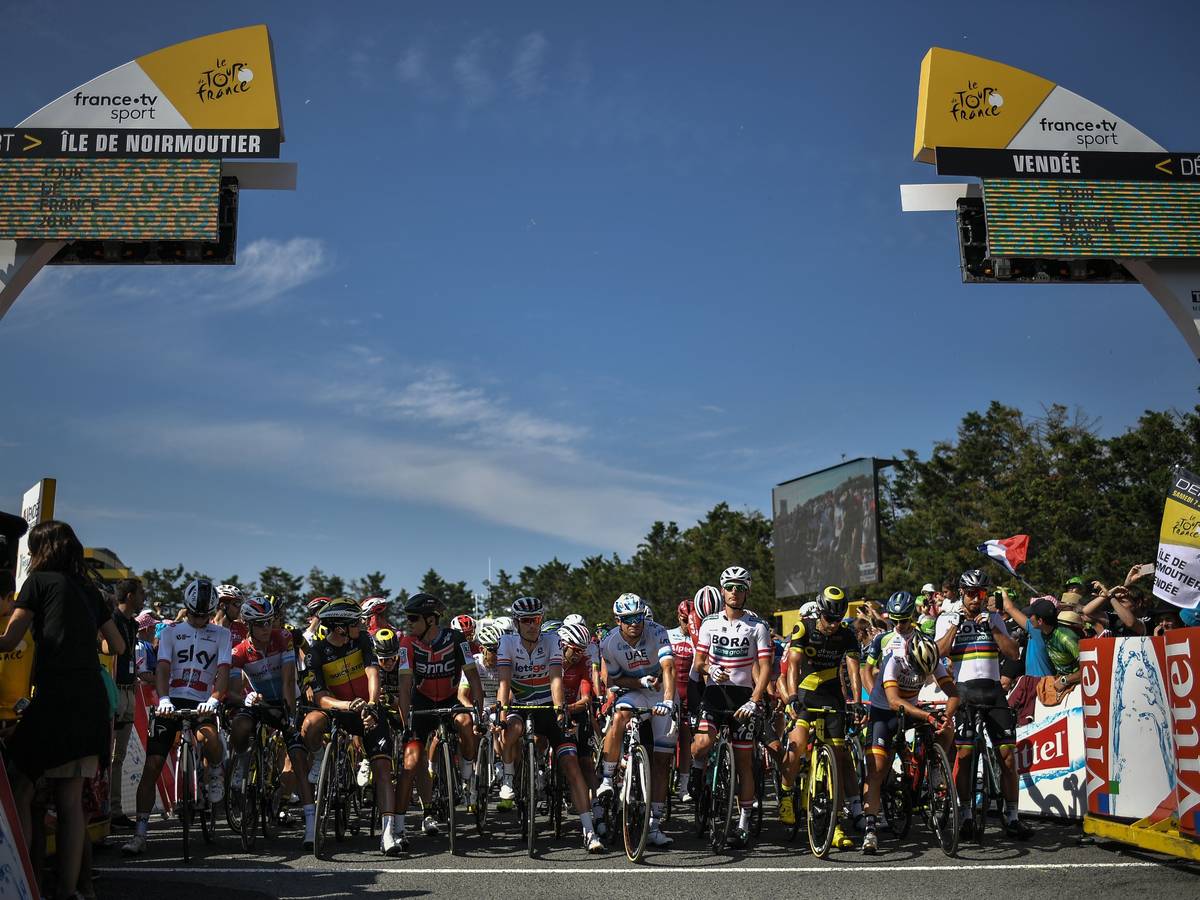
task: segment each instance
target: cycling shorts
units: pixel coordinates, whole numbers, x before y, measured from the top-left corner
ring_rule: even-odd
[[[801,709],[799,718],[795,724],[811,727],[813,721],[823,718],[826,738],[833,744],[838,745],[843,744],[846,734],[846,705],[840,684],[835,680],[825,682],[810,690],[798,690],[797,695]],[[828,707],[836,709],[836,713],[813,713],[808,711],[809,707],[821,708]]]
[[[701,703],[700,718],[697,727],[697,732],[715,734],[721,724],[728,721],[731,729],[731,741],[735,749],[753,749],[753,722],[749,719],[737,720],[731,715],[752,698],[753,688],[746,686],[713,684],[705,687]]]
[[[893,744],[893,738],[898,727],[899,715],[895,710],[871,706],[869,713],[870,746],[867,751],[876,756],[886,758],[890,755]]]
[[[150,723],[146,751],[147,757],[167,757],[182,726],[182,722],[177,718],[154,715]],[[200,701],[179,698],[171,700],[176,709],[194,710],[200,705]],[[215,716],[193,721],[192,726],[194,731],[206,725],[215,725]]]
[[[547,739],[557,756],[577,755],[577,747],[573,735],[564,734],[558,723],[557,717],[554,711],[550,709],[522,710],[509,710],[505,719],[506,727],[514,721],[523,721],[527,715],[532,717],[534,730],[536,734]]]
[[[305,750],[302,738],[294,720],[288,717],[285,710],[279,707],[262,705],[248,708],[243,705],[232,712],[231,720],[235,722],[249,720],[252,724],[260,720],[269,727],[279,732],[283,737],[287,748],[289,752]]]
[[[957,685],[961,698],[961,703],[955,715],[956,733],[955,742],[958,747],[969,746],[975,741],[974,720],[974,706],[996,707],[985,711],[984,718],[986,732],[994,747],[998,749],[1016,745],[1016,713],[1007,705],[1007,697],[999,682],[988,679],[977,679],[963,682]]]
[[[439,722],[439,717],[426,715],[411,718],[411,724],[405,735],[405,743],[418,743],[425,745],[430,737],[437,729]],[[457,704],[457,700],[433,701],[421,694],[414,692],[410,707],[410,713],[424,710],[444,708]]]
[[[651,716],[649,720],[653,734],[653,747],[655,752],[670,753],[675,750],[678,734],[673,728],[673,718],[669,716]],[[642,690],[628,691],[619,697],[616,703],[616,709],[638,707],[651,708],[661,701],[662,695]]]
[[[340,728],[353,735],[360,737],[368,759],[391,758],[393,750],[393,743],[387,716],[382,710],[376,714],[376,725],[368,730],[359,711],[337,710],[320,710],[328,721],[336,716]]]

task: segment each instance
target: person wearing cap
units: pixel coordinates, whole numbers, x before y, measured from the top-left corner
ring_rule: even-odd
[[[1028,635],[1025,651],[1025,675],[1039,678],[1054,673],[1047,650],[1047,639],[1056,629],[1058,612],[1052,597],[1048,595],[1034,599],[1027,607],[1020,608],[1013,602],[1005,588],[1000,588],[1005,611]]]
[[[136,665],[137,677],[140,682],[151,686],[155,683],[153,673],[157,662],[154,642],[156,626],[160,623],[157,617],[151,610],[143,610],[136,618],[138,629],[138,638],[136,650]]]
[[[1046,640],[1046,648],[1059,689],[1063,690],[1072,685],[1079,683],[1081,675],[1079,660],[1079,642],[1084,630],[1084,618],[1077,610],[1059,610],[1057,614],[1057,625]]]

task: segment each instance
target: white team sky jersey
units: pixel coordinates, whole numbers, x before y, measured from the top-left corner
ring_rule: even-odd
[[[709,684],[716,684],[712,674],[712,666],[719,666],[730,674],[730,679],[725,684],[754,687],[753,666],[758,658],[773,658],[773,648],[769,630],[765,622],[755,616],[748,614],[730,621],[724,610],[704,619],[701,624],[696,642],[697,655],[706,654],[709,658]]]
[[[665,628],[660,624],[646,620],[641,637],[633,645],[625,641],[619,627],[613,628],[600,644],[600,653],[606,665],[610,682],[620,677],[640,678],[648,675],[661,676],[663,661],[672,659],[671,645]]]
[[[229,629],[210,623],[201,629],[196,629],[186,622],[174,622],[165,629],[160,639],[158,660],[170,662],[169,695],[172,699],[186,699],[202,702],[209,699],[213,692],[219,666],[229,667],[231,663],[231,637]]]

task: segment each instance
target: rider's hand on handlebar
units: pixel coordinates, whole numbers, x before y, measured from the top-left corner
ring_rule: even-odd
[[[639,678],[639,683],[643,689],[652,690],[657,689],[659,679],[655,676],[650,675]]]
[[[252,691],[246,694],[243,702],[246,707],[252,707],[257,705],[261,702],[262,696],[260,693]]]
[[[659,702],[653,708],[651,713],[655,716],[670,716],[674,714],[675,710],[675,705],[674,701],[668,701],[664,700]]]
[[[752,700],[748,700],[734,712],[734,718],[741,720],[746,719],[754,715],[758,708],[756,703]]]
[[[197,706],[196,712],[202,714],[213,714],[217,712],[219,708],[219,702],[216,698],[209,697]]]
[[[157,714],[168,716],[174,713],[175,709],[172,700],[168,697],[161,697],[157,707]]]
[[[348,711],[358,711],[366,706],[366,701],[361,698],[356,698],[349,702]]]

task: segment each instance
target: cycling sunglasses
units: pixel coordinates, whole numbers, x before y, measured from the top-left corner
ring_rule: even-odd
[[[617,617],[619,622],[626,625],[637,625],[643,623],[645,619],[645,614],[639,613],[620,616]]]
[[[415,613],[411,613],[406,615],[409,622],[414,622],[421,619],[427,618],[426,614]]]
[[[527,624],[540,624],[544,616],[538,615],[529,616],[519,617],[515,620],[518,625]]]
[[[749,586],[744,584],[736,583],[730,583],[728,584],[722,585],[723,590],[733,593],[745,593],[749,591]]]

